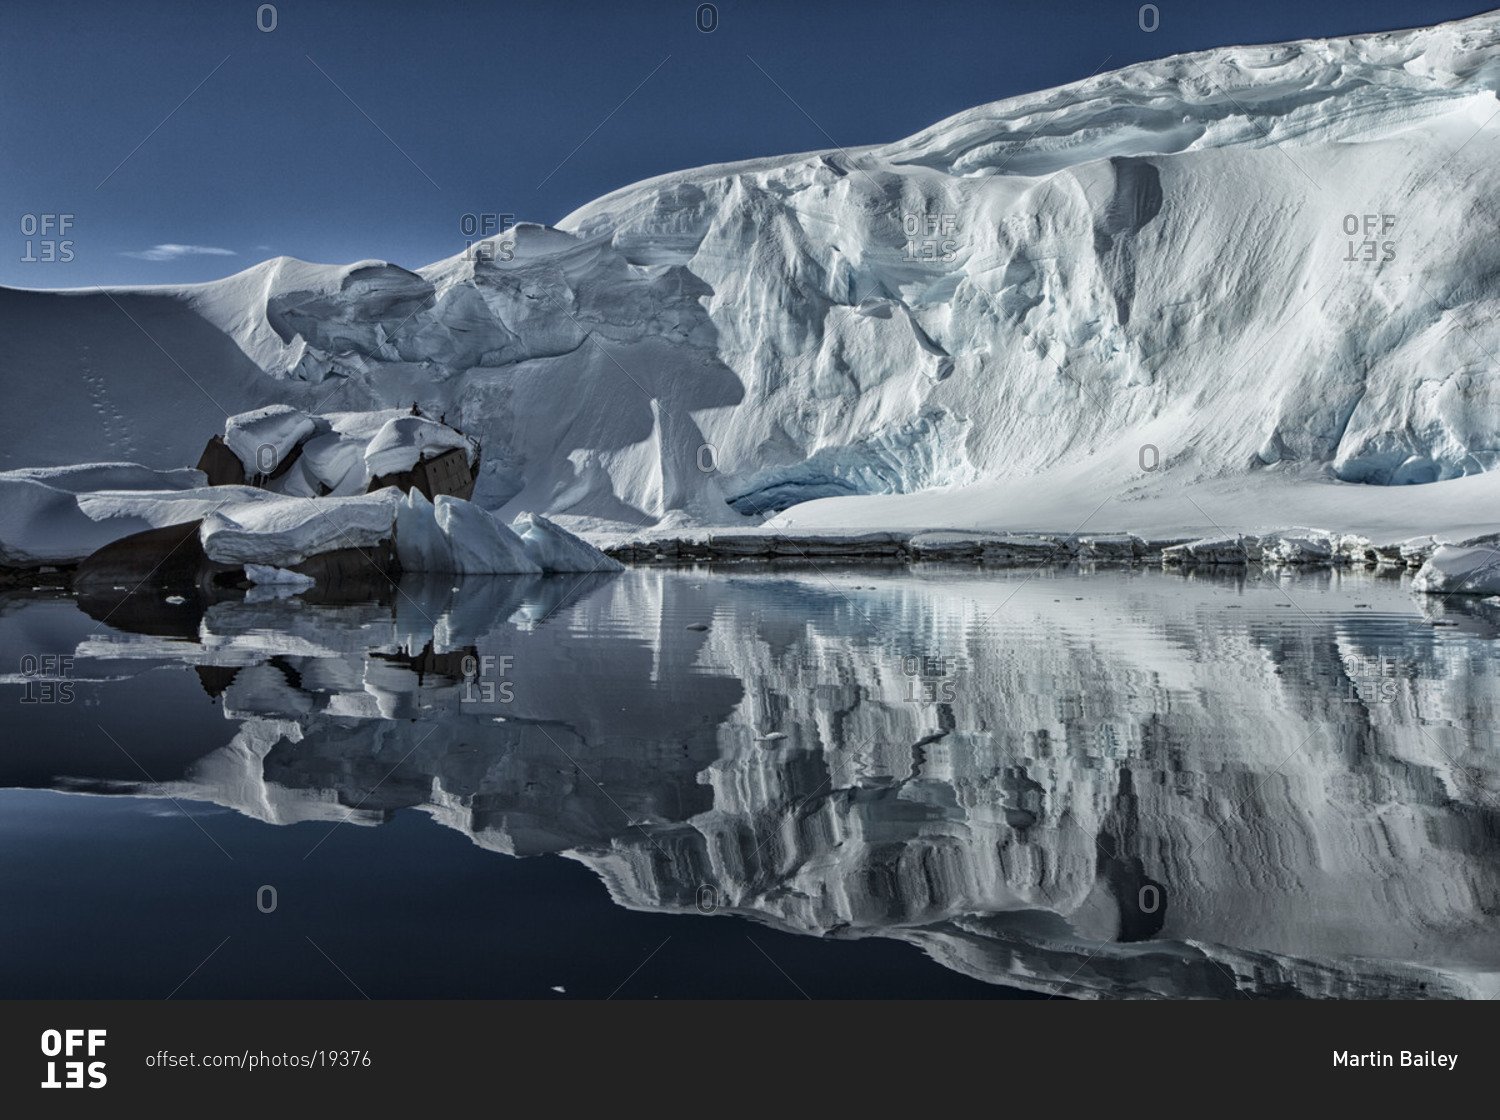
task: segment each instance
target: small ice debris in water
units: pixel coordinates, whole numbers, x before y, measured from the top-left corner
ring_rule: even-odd
[[[707,624],[701,623],[694,623],[686,626],[686,630],[701,632],[706,631],[710,628]]]
[[[185,598],[179,595],[170,595],[165,598],[165,602],[175,605],[181,605],[185,603]]]
[[[756,742],[776,742],[787,738],[787,734],[776,731],[762,733],[756,728],[757,733],[755,739]]]
[[[506,722],[506,717],[501,716],[492,717],[492,722]]]
[[[565,994],[565,987],[561,985],[552,986],[550,990],[557,993],[561,994]]]

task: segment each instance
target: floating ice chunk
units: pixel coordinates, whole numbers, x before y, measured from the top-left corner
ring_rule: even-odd
[[[1260,559],[1262,554],[1260,538],[1243,535],[1228,535],[1206,538],[1167,547],[1161,551],[1164,564],[1203,564],[1244,565]]]
[[[1288,565],[1329,562],[1335,554],[1337,542],[1333,535],[1320,530],[1298,529],[1288,529],[1269,534],[1261,540],[1262,559],[1265,563]]]
[[[312,577],[283,568],[257,564],[247,564],[245,567],[246,577],[252,584],[287,588],[295,592],[305,590],[314,586],[316,582]]]
[[[1433,555],[1438,546],[1436,540],[1430,536],[1418,536],[1401,542],[1398,547],[1398,554],[1401,560],[1409,567],[1420,567],[1427,559]]]
[[[1445,545],[1435,548],[1413,579],[1411,591],[1424,594],[1457,594],[1487,596],[1500,595],[1500,545],[1486,545],[1474,547]]]
[[[519,535],[527,554],[540,569],[547,572],[602,572],[623,570],[623,564],[605,554],[588,542],[562,528],[540,514],[522,512],[511,524],[512,530]]]
[[[1130,561],[1141,556],[1146,550],[1145,542],[1141,538],[1128,534],[1100,534],[1082,537],[1079,541],[1079,559]]]

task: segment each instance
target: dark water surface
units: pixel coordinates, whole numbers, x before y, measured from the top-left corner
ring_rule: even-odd
[[[1500,616],[1487,606],[1413,599],[1402,576],[1330,572],[1185,576],[1160,572],[821,569],[633,571],[617,576],[408,582],[384,601],[330,607],[289,599],[111,610],[45,591],[0,595],[0,853],[0,996],[629,997],[1476,996],[1500,991],[1500,756],[1496,749]]]

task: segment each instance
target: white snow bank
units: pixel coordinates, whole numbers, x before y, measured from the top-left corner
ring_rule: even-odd
[[[471,466],[475,459],[474,444],[463,435],[441,423],[419,416],[407,415],[387,421],[369,442],[364,454],[364,464],[370,479],[411,470],[421,458],[457,448],[466,450]]]
[[[396,545],[398,558],[404,572],[431,572],[472,575],[487,574],[537,574],[543,569],[528,556],[524,543],[515,533],[484,509],[468,501],[441,494],[433,504],[417,490],[411,490],[397,506]]]
[[[93,522],[79,510],[74,495],[28,479],[0,478],[0,564],[22,566],[73,561],[114,539],[110,530]]]
[[[19,479],[34,481],[56,489],[76,493],[99,490],[182,490],[204,487],[208,482],[202,472],[192,468],[160,470],[133,463],[87,463],[56,467],[24,468],[0,473],[0,481]]]
[[[57,471],[17,471],[0,474],[0,564],[15,566],[78,562],[102,546],[137,532],[198,519],[229,500],[249,501],[266,495],[244,487],[174,489],[169,487],[204,480],[198,471],[151,472],[130,464],[89,464]],[[90,483],[144,482],[166,482],[162,488],[89,492],[82,489]]]
[[[1500,545],[1486,545],[1470,547],[1445,545],[1437,548],[1426,561],[1413,579],[1411,591],[1426,594],[1457,594],[1487,596],[1500,594]]]
[[[125,527],[116,537],[147,528],[157,528],[203,518],[217,510],[278,499],[277,495],[249,486],[202,487],[178,491],[135,491],[107,490],[77,494],[75,499],[78,507],[86,516],[97,522],[116,522]]]
[[[602,572],[623,570],[624,565],[608,556],[586,541],[562,528],[542,515],[534,513],[523,513],[513,520],[511,528],[519,537],[528,556],[541,570],[549,572]]]
[[[228,506],[205,518],[199,537],[209,558],[223,564],[256,564],[290,568],[317,554],[347,548],[370,548],[390,538],[397,505],[401,502],[401,491],[389,486],[372,494],[353,497],[302,498],[273,496],[260,502]]]
[[[364,463],[365,441],[333,431],[314,435],[304,443],[299,465],[304,465],[308,474],[325,486],[332,495],[345,496],[363,493],[370,482]]]
[[[294,448],[317,429],[312,416],[282,403],[228,417],[225,427],[225,442],[240,460],[249,475],[272,473]]]

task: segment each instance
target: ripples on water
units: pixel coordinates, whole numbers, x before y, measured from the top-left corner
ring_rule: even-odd
[[[1123,572],[824,569],[633,571],[620,575],[407,583],[387,601],[330,606],[287,600],[111,606],[28,592],[0,599],[0,643],[12,732],[0,763],[0,785],[105,795],[83,798],[4,793],[9,994],[57,994],[71,975],[83,994],[151,994],[177,983],[226,929],[228,968],[195,980],[194,995],[249,994],[233,977],[255,974],[278,995],[321,993],[304,942],[357,959],[370,994],[545,994],[556,977],[576,977],[576,994],[605,995],[663,938],[634,994],[1054,994],[1094,996],[1472,996],[1497,992],[1497,620],[1491,607],[1414,600],[1400,576],[1331,572],[1271,577]],[[21,703],[43,686],[24,657],[70,655],[71,704]],[[59,964],[56,942],[87,943],[92,920],[126,932],[91,944],[82,973]],[[498,948],[493,970],[444,971],[443,945],[465,962],[489,940]],[[303,904],[260,916],[246,896],[264,884]],[[274,950],[296,966],[257,970],[245,957]]]

